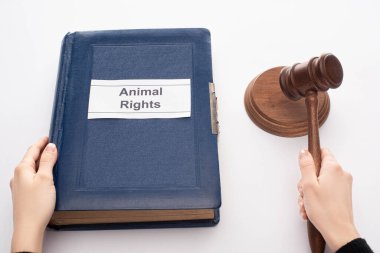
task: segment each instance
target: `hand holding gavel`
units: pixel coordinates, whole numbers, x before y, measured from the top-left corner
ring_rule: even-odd
[[[322,164],[319,177],[317,177],[315,171],[315,167],[313,158],[307,150],[302,150],[299,155],[299,164],[302,176],[298,185],[299,197],[298,201],[302,218],[310,220],[320,232],[331,250],[331,252],[336,252],[345,245],[356,239],[360,238],[354,223],[352,205],[352,178],[351,174],[344,170],[339,164],[329,150],[322,148]],[[313,252],[317,252],[322,248],[312,248]],[[364,251],[358,250],[358,252],[373,252],[371,251]],[[317,245],[311,244],[311,248]]]
[[[320,57],[313,58],[309,61],[288,67],[279,66],[266,70],[254,78],[247,87],[244,98],[245,109],[249,117],[258,127],[271,134],[286,137],[296,137],[308,134],[308,150],[303,150],[300,154],[299,160],[302,177],[298,186],[300,211],[302,217],[308,220],[308,235],[312,253],[324,253],[326,242],[334,253],[339,249],[347,250],[358,249],[358,246],[366,252],[372,252],[365,240],[360,239],[353,222],[352,207],[352,176],[343,170],[329,151],[320,149],[319,136],[319,126],[325,122],[329,113],[330,105],[329,97],[326,91],[330,88],[338,88],[342,82],[343,76],[342,67],[338,59],[333,54],[325,54]],[[305,98],[305,103],[299,99]]]
[[[283,68],[280,74],[280,85],[283,92],[287,97],[293,100],[298,100],[305,96],[305,101],[307,109],[308,119],[308,149],[314,159],[316,176],[319,175],[321,167],[321,151],[319,137],[318,104],[318,91],[326,91],[330,88],[335,88],[339,87],[343,79],[343,70],[340,62],[333,54],[325,54],[320,57],[313,57],[310,61]],[[310,246],[313,253],[323,253],[325,248],[325,241],[321,234],[309,220],[308,223],[308,233]]]

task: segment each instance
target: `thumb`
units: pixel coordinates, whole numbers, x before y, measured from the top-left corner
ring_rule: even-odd
[[[308,183],[315,184],[317,183],[317,179],[314,161],[312,156],[306,149],[300,151],[299,156],[299,162],[300,170],[302,175],[302,179],[303,183]]]
[[[49,143],[45,148],[42,153],[40,159],[39,164],[39,168],[37,173],[41,174],[52,175],[52,171],[57,159],[57,149],[54,143]]]

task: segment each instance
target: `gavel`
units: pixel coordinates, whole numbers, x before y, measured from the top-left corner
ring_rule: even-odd
[[[319,135],[319,126],[326,120],[330,106],[329,98],[326,91],[331,88],[336,88],[341,85],[343,78],[343,70],[340,61],[332,54],[324,54],[319,57],[315,57],[306,62],[295,64],[289,67],[279,67],[268,70],[257,77],[251,82],[247,88],[245,95],[245,104],[246,110],[251,119],[255,123],[261,128],[270,133],[282,136],[290,137],[308,134],[308,150],[312,155],[314,160],[316,171],[318,177],[321,166],[321,153]],[[325,242],[322,236],[309,220],[307,224],[309,242],[312,253],[323,253],[325,248]],[[305,106],[298,102],[305,97]],[[319,105],[319,97],[323,100],[323,105]],[[319,113],[324,117],[319,119]],[[302,109],[306,106],[306,112]]]
[[[312,155],[314,160],[317,176],[319,175],[321,164],[321,152],[319,135],[318,108],[318,100],[317,91],[326,91],[330,88],[336,88],[341,85],[343,78],[343,70],[340,61],[332,54],[324,54],[319,57],[315,57],[308,61],[300,64],[295,64],[291,67],[286,67],[281,70],[279,81],[282,90],[289,99],[298,100],[305,96],[305,100],[308,117],[308,150]],[[310,247],[313,253],[324,252],[325,242],[322,236],[310,221],[307,222]]]

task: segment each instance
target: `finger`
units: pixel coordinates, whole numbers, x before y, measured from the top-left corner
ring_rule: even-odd
[[[45,148],[41,155],[41,157],[39,162],[39,166],[37,174],[44,174],[50,176],[52,176],[52,171],[55,163],[56,163],[58,152],[57,154],[57,149],[54,143],[49,143]]]
[[[306,211],[304,207],[303,202],[300,206],[299,204],[299,212],[302,213],[302,212],[306,213]]]
[[[22,163],[29,166],[25,166],[31,168],[35,171],[32,172],[35,172],[36,166],[36,162],[40,157],[41,152],[48,142],[48,137],[45,136],[40,139],[29,148],[23,158],[21,162]]]
[[[330,162],[337,162],[337,161],[333,154],[328,149],[324,148],[322,148],[321,152],[322,164],[323,167],[323,163]]]
[[[299,205],[300,211],[306,212],[305,205],[304,207],[304,202],[303,199],[300,203],[299,201]]]
[[[321,158],[323,159],[327,157],[331,157],[334,158],[333,154],[332,153],[329,149],[325,148],[321,148]]]
[[[302,210],[300,210],[300,215],[303,220],[307,220],[308,219],[306,211]]]
[[[13,178],[11,178],[10,183],[10,188],[12,191],[13,185]]]
[[[300,207],[303,206],[303,199],[300,195],[298,198],[298,204]]]
[[[306,150],[301,150],[300,154],[299,155],[299,164],[302,177],[303,190],[305,189],[304,184],[307,183],[315,184],[317,183],[317,179],[314,161],[312,155]]]
[[[300,180],[297,185],[297,188],[300,195],[302,198],[304,196],[302,186],[302,184],[301,180]]]
[[[324,148],[321,151],[321,159],[322,157],[321,166],[321,173],[319,174],[323,174],[324,170],[332,165],[337,165],[338,163],[334,156],[333,155],[328,149]]]

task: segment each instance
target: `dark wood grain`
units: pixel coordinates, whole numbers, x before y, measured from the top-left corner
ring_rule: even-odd
[[[289,67],[278,67],[267,70],[255,78],[248,86],[245,93],[244,102],[247,113],[252,121],[259,127],[268,132],[276,135],[289,137],[300,136],[308,133],[308,148],[315,161],[316,175],[319,175],[321,164],[321,154],[319,136],[319,128],[327,118],[330,108],[329,96],[326,91],[331,88],[336,88],[341,85],[343,78],[343,70],[340,62],[333,54],[324,54],[319,57],[314,57],[307,62],[297,63]],[[322,236],[309,220],[307,225],[308,229],[309,242],[312,253],[323,253],[325,248],[325,242]]]
[[[332,54],[324,54],[319,57],[312,57],[309,61],[301,63],[297,63],[290,67],[286,67],[281,70],[279,81],[283,93],[291,100],[297,101],[305,97],[305,101],[306,105],[308,122],[308,148],[314,159],[316,171],[316,175],[318,176],[321,168],[321,154],[319,136],[318,92],[325,91],[331,88],[336,88],[341,85],[343,78],[343,70],[340,61]],[[323,253],[325,248],[325,241],[320,233],[309,220],[308,223],[308,234],[310,246],[312,253]]]
[[[265,131],[278,136],[289,137],[302,136],[308,133],[307,114],[304,98],[297,101],[291,100],[282,92],[279,83],[280,72],[285,67],[281,66],[267,70],[253,79],[246,89],[244,101],[247,113],[251,120],[258,126]],[[322,125],[326,121],[330,108],[330,102],[328,94],[325,92],[321,92],[318,94],[320,103],[318,108],[319,118],[319,125]]]
[[[306,92],[305,102],[308,116],[308,149],[313,157],[315,165],[316,171],[316,175],[318,176],[320,171],[321,165],[321,152],[319,134],[318,107],[318,98],[317,91],[311,90]],[[308,219],[307,225],[309,242],[312,253],[323,253],[325,248],[325,243],[324,239],[320,233]]]

